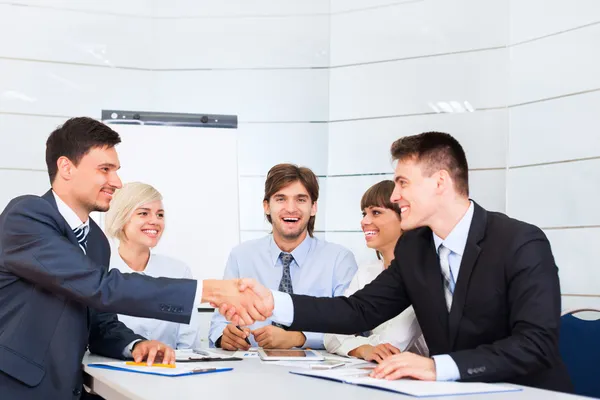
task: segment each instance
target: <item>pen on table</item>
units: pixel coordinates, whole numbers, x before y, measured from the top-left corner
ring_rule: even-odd
[[[137,366],[148,366],[157,367],[170,368],[174,368],[177,366],[174,364],[168,364],[154,363],[150,365],[149,365],[145,362],[137,362],[130,361],[126,362],[126,365]]]
[[[248,338],[247,336],[245,339],[245,340],[248,345],[251,345],[251,343]],[[239,326],[236,325],[236,328],[239,330],[243,332],[243,329]]]

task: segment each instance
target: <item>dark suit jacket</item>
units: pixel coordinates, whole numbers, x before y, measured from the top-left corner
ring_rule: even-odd
[[[82,252],[72,231],[58,211],[52,192],[48,192],[43,196],[22,196],[11,201],[0,216],[0,398],[4,399],[60,399],[79,398],[82,390],[81,361],[88,345],[91,351],[110,357],[121,358],[125,347],[138,337],[117,320],[116,313],[188,323],[192,313],[196,282],[192,280],[157,279],[135,274],[122,274],[115,270],[108,271],[110,249],[104,234],[91,219],[87,256]]]
[[[289,330],[329,332],[349,334],[368,330],[397,315],[409,306],[413,306],[431,354],[449,354],[457,364],[462,381],[505,381],[552,390],[571,391],[571,384],[558,352],[558,343],[561,303],[558,273],[548,240],[539,228],[494,212],[488,212],[475,203],[475,209],[455,289],[451,311],[447,311],[443,293],[443,281],[431,229],[425,227],[406,232],[397,243],[394,263],[370,284],[349,298],[320,299],[303,296],[293,296],[294,321]]]

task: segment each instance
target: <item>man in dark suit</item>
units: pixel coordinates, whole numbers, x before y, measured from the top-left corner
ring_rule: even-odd
[[[159,342],[145,340],[128,329],[117,320],[115,312],[188,324],[195,306],[208,300],[218,304],[224,300],[238,302],[246,319],[263,319],[269,315],[256,295],[240,295],[236,281],[200,281],[181,279],[153,278],[136,274],[122,274],[116,270],[108,271],[110,251],[107,239],[96,224],[88,217],[91,211],[107,211],[112,195],[121,185],[117,172],[119,161],[114,146],[120,142],[119,135],[104,124],[89,118],[73,118],[53,132],[47,140],[46,158],[52,189],[42,197],[29,195],[12,199],[0,217],[0,398],[5,399],[55,399],[80,398],[82,391],[81,361],[87,346],[94,352],[114,358],[133,357],[137,362],[145,358],[151,364],[157,355],[167,363],[175,360],[173,350]]]
[[[495,212],[488,212],[469,199],[468,168],[465,152],[451,135],[437,132],[428,133],[401,138],[392,145],[391,152],[397,163],[395,174],[396,187],[391,200],[401,208],[403,234],[396,247],[393,264],[369,285],[349,298],[324,299],[270,292],[251,284],[268,302],[274,301],[275,307],[272,319],[289,326],[291,330],[301,330],[350,334],[369,330],[397,315],[409,306],[413,306],[432,357],[428,358],[409,353],[394,355],[386,359],[375,370],[372,376],[389,379],[408,377],[425,380],[502,381],[560,391],[571,391],[571,383],[558,353],[558,342],[561,308],[559,278],[548,240],[539,228]],[[220,309],[228,318],[235,314],[235,308],[224,306]]]

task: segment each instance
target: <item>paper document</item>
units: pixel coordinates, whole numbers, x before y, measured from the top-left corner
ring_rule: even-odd
[[[127,365],[126,362],[120,361],[115,362],[93,363],[87,365],[89,367],[100,368],[123,371],[146,374],[172,377],[198,374],[202,374],[229,371],[234,368],[215,368],[213,363],[193,363],[193,365],[187,364],[178,365],[174,368],[170,368],[151,366],[139,366]]]
[[[246,351],[242,350],[239,350],[234,353],[233,357],[246,358],[258,358],[259,356],[258,352],[258,348],[254,347],[251,347],[250,349]]]
[[[437,382],[403,379],[390,381],[372,378],[368,376],[372,369],[354,368],[322,371],[290,371],[294,374],[316,377],[367,387],[395,392],[418,397],[424,397],[454,395],[491,393],[520,391],[522,389],[505,385],[484,383],[464,382]]]

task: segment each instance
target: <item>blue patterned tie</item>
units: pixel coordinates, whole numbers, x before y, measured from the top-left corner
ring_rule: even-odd
[[[292,254],[283,252],[279,255],[283,266],[282,277],[279,286],[278,291],[290,294],[293,294],[293,289],[290,271],[290,265],[293,259]],[[272,325],[285,329],[288,328],[273,321]]]
[[[86,255],[87,253],[87,236],[89,231],[89,227],[84,224],[73,230],[73,234],[74,233],[76,237],[80,247]]]

